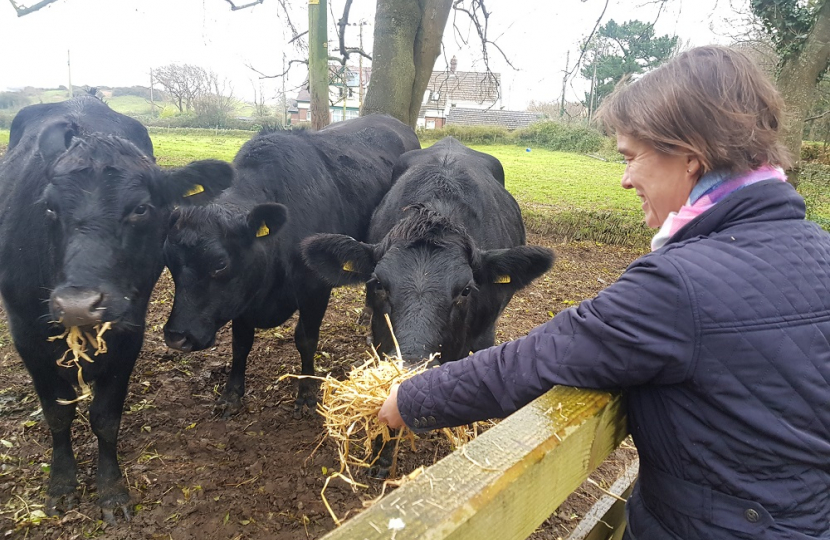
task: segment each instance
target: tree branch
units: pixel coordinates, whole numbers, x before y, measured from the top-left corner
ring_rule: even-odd
[[[828,110],[822,113],[805,119],[805,122],[808,122],[816,120],[824,117],[830,115],[830,110]]]
[[[349,16],[351,5],[354,0],[346,0],[344,7],[343,13],[337,24],[337,30],[339,42],[339,50],[342,58],[333,58],[345,66],[351,54],[358,54],[370,60],[373,58],[359,47],[345,47],[345,36],[346,28],[349,24]]]
[[[288,61],[288,67],[282,73],[274,75],[268,75],[263,73],[255,68],[249,64],[245,64],[247,68],[249,68],[260,76],[259,78],[262,79],[278,78],[286,76],[289,72],[293,64],[303,64],[308,65],[308,60],[295,60],[297,59]]]
[[[257,5],[262,4],[265,0],[255,0],[247,4],[239,6],[235,5],[232,0],[224,0],[231,6],[231,10],[236,11],[248,8]]]
[[[15,0],[9,0],[11,4],[16,11],[18,17],[22,17],[28,14],[35,12],[48,5],[57,1],[58,0],[42,0],[36,4],[30,7],[20,6],[18,4]]]

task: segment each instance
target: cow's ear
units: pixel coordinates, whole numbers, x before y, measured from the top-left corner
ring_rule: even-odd
[[[550,269],[555,259],[554,253],[546,248],[535,246],[518,246],[514,248],[490,250],[480,252],[480,263],[475,272],[476,282],[480,285],[509,286],[515,291],[523,288]]]
[[[232,184],[234,173],[232,166],[226,162],[218,160],[202,160],[193,162],[184,167],[178,168],[164,173],[162,181],[156,184],[153,188],[167,205],[172,206],[195,204],[204,204],[214,199]]]
[[[72,138],[78,134],[78,126],[72,122],[64,121],[59,121],[46,126],[41,132],[38,138],[38,152],[42,158],[46,163],[51,163],[59,156],[66,152],[72,141]]]
[[[276,234],[282,227],[288,219],[288,210],[284,205],[276,203],[266,203],[255,206],[247,215],[247,223],[249,231],[253,238],[265,238]]]
[[[346,235],[332,234],[319,234],[306,238],[301,244],[301,250],[305,264],[322,279],[332,286],[355,285],[364,283],[369,279],[375,268],[374,247],[356,240]]]

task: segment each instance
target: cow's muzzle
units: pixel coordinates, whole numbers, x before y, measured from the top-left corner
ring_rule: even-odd
[[[98,290],[71,287],[57,290],[51,296],[51,312],[64,327],[93,326],[102,322],[106,309],[103,305],[104,301],[104,294]]]

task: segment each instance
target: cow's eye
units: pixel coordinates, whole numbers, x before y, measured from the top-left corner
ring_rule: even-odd
[[[472,287],[468,285],[462,290],[460,294],[464,297],[469,296],[472,290]]]
[[[211,272],[211,277],[215,278],[220,276],[221,275],[226,271],[228,267],[226,262],[219,262],[214,268]]]
[[[51,220],[56,220],[57,218],[57,213],[51,208],[47,207],[46,212],[46,216]]]
[[[147,214],[149,210],[149,206],[145,204],[140,204],[133,209],[133,215],[136,216],[143,216]]]

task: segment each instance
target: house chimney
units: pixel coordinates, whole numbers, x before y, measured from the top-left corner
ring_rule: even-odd
[[[453,56],[450,62],[450,72],[454,74],[456,70],[457,64],[457,60],[455,56]]]

